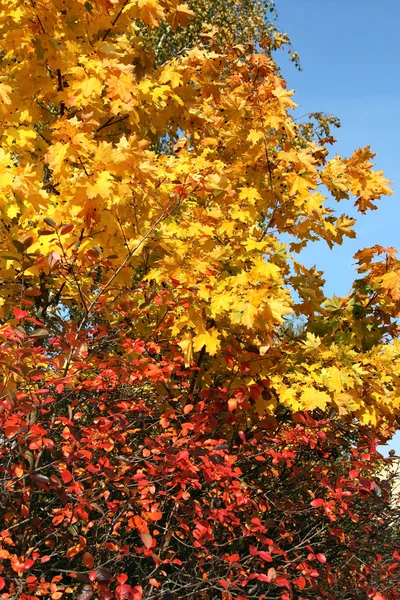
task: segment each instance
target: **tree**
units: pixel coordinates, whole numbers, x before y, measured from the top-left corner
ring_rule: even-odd
[[[156,64],[162,64],[168,60],[198,45],[199,41],[222,45],[250,44],[271,50],[289,43],[288,36],[278,31],[274,23],[276,16],[275,6],[273,0],[264,0],[255,2],[246,0],[218,2],[214,0],[202,0],[194,2],[189,2],[187,7],[181,11],[182,17],[185,27],[181,27],[175,20],[166,20],[160,23],[158,27],[150,27],[145,23],[140,23],[141,31],[144,37],[147,52],[154,57]]]
[[[38,0],[29,4],[6,0],[1,7],[1,273],[1,473],[3,486],[0,582],[2,598],[176,598],[302,598],[398,598],[398,515],[377,475],[387,463],[375,449],[398,427],[399,389],[399,263],[394,250],[376,246],[358,252],[359,276],[347,298],[324,298],[321,273],[298,264],[295,253],[311,240],[324,239],[331,247],[354,234],[354,219],[335,213],[318,189],[323,184],[338,202],[354,197],[360,212],[376,209],[375,201],[392,191],[382,173],[373,169],[371,149],[357,149],[350,158],[328,158],[329,121],[318,114],[320,130],[292,120],[294,101],[270,54],[273,38],[257,49],[239,41],[258,41],[256,29],[231,38],[212,15],[213,2],[196,5],[210,7],[212,26],[194,47],[199,29],[187,30],[193,10],[172,0],[139,0],[135,2]],[[287,231],[294,240],[287,247],[280,238]],[[156,53],[147,50],[150,39],[158,39]],[[253,11],[253,3],[241,2],[244,13]],[[377,538],[376,549],[360,542]],[[286,325],[289,314],[300,327]],[[226,2],[227,14],[237,6]]]

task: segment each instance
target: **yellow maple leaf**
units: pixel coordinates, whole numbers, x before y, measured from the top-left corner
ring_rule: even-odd
[[[279,402],[286,406],[295,413],[303,409],[297,397],[296,391],[293,387],[291,388],[286,387],[278,385],[277,390],[279,397]]]
[[[157,0],[138,0],[137,4],[139,8],[139,14],[140,18],[148,25],[152,27],[156,27],[165,16],[163,8]]]
[[[324,202],[327,198],[318,192],[313,194],[309,194],[305,200],[305,203],[304,203],[307,213],[310,214],[314,212],[320,212],[324,207]]]
[[[220,347],[221,343],[219,339],[219,334],[217,329],[213,328],[205,331],[205,330],[198,334],[193,338],[193,350],[197,352],[201,350],[205,346],[206,350],[210,355],[214,355]]]
[[[257,313],[257,308],[253,305],[247,301],[242,308],[241,313],[241,317],[240,322],[244,325],[250,330],[253,326],[255,317]]]
[[[94,184],[87,182],[86,186],[87,188],[87,195],[89,199],[95,198],[96,196],[100,196],[104,198],[109,198],[113,187],[113,177],[108,171],[104,171],[99,174]]]
[[[257,144],[260,141],[264,139],[264,134],[262,131],[256,130],[251,130],[246,139],[248,141],[253,145]]]
[[[258,190],[253,187],[245,187],[247,188],[242,188],[239,194],[239,199],[243,201],[243,200],[247,200],[250,204],[255,204],[256,201],[261,199],[261,197],[258,191]]]
[[[352,394],[345,392],[341,392],[339,393],[335,393],[333,400],[334,404],[337,408],[340,415],[345,415],[356,411],[360,408],[360,404]]]
[[[292,184],[289,193],[291,197],[299,193],[301,201],[303,198],[308,199],[309,195],[309,188],[316,188],[316,183],[312,180],[307,177],[306,174],[299,174],[295,173],[295,174],[291,176]],[[302,203],[300,201],[300,206]]]
[[[21,211],[16,203],[12,203],[14,204],[10,204],[7,209],[7,214],[10,219],[12,219],[17,216],[17,214]]]
[[[283,109],[290,108],[294,108],[297,106],[295,102],[291,100],[291,96],[294,94],[294,90],[288,90],[280,86],[271,91],[273,95],[278,99],[279,103]]]
[[[176,30],[178,26],[187,27],[189,22],[196,14],[191,10],[187,4],[179,4],[168,16],[168,20],[172,28]]]
[[[172,65],[168,65],[163,71],[159,79],[160,83],[164,84],[166,83],[170,83],[171,88],[175,88],[179,86],[182,82],[182,76],[180,72],[175,69]]]
[[[270,320],[280,324],[282,324],[284,321],[283,317],[292,313],[292,309],[287,303],[282,301],[278,299],[270,298],[268,301],[268,309],[271,314],[271,318]]]
[[[275,129],[279,129],[282,125],[282,117],[278,115],[268,115],[264,117],[264,124],[269,128]]]
[[[305,346],[305,353],[311,353],[315,351],[316,350],[318,350],[321,344],[321,338],[317,337],[313,333],[307,332],[306,337],[306,338],[303,342],[304,348]]]
[[[369,425],[376,426],[378,421],[379,415],[375,407],[371,406],[365,406],[362,410],[357,413],[357,417],[362,425]]]
[[[311,411],[318,408],[325,411],[327,404],[331,403],[331,398],[326,392],[320,391],[312,387],[307,387],[302,393],[300,397],[300,402],[304,410]]]
[[[84,81],[79,83],[79,87],[84,97],[88,98],[93,95],[100,95],[102,91],[103,86],[101,81],[96,77],[89,77]]]

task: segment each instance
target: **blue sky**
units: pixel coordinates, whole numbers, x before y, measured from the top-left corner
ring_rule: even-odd
[[[293,47],[299,54],[303,71],[299,72],[280,52],[276,57],[290,89],[296,89],[295,101],[299,104],[299,114],[320,111],[331,113],[340,118],[343,127],[333,133],[338,141],[332,151],[348,157],[356,148],[369,145],[376,154],[375,163],[393,183],[394,195],[383,199],[378,204],[378,209],[365,216],[357,215],[357,238],[344,241],[343,245],[331,250],[323,243],[312,243],[301,255],[302,262],[308,266],[315,265],[325,273],[327,295],[347,295],[355,276],[353,255],[360,249],[377,244],[396,247],[400,252],[400,69],[398,63],[398,44],[400,16],[400,2],[396,0],[383,0],[380,4],[373,0],[275,0],[279,17],[278,26],[290,36]],[[400,432],[390,444],[400,456]],[[351,202],[340,211],[356,216]]]

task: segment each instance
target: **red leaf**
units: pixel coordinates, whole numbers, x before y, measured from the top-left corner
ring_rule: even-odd
[[[394,570],[395,570],[399,567],[399,563],[397,562],[392,563],[389,567],[387,568],[388,572],[392,574]]]
[[[51,556],[49,555],[44,555],[46,556],[42,556],[40,560],[41,563],[45,563],[51,560]]]
[[[131,592],[132,600],[141,600],[143,596],[143,590],[142,586],[135,586],[135,587],[131,589]]]
[[[120,573],[122,574],[117,575],[117,580],[121,586],[122,585],[125,584],[128,579],[128,576],[124,573]]]
[[[16,434],[20,429],[19,425],[9,425],[11,426],[6,426],[4,427],[5,433],[7,438],[9,438]]]
[[[317,498],[314,500],[310,502],[311,506],[316,507],[320,507],[324,505],[325,503],[325,501],[321,498]]]
[[[54,251],[50,253],[47,260],[48,260],[48,263],[51,271],[61,260],[61,256],[58,252]]]
[[[0,590],[1,590],[5,587],[6,583],[4,579],[1,576],[0,579]]]
[[[260,397],[262,390],[261,386],[253,384],[253,385],[250,386],[250,394],[251,398],[255,401]]]
[[[302,576],[299,577],[292,582],[298,587],[298,589],[302,590],[304,589],[306,585],[306,581],[304,577]]]
[[[67,484],[68,483],[73,479],[73,477],[70,471],[66,469],[62,471],[61,475],[63,482]]]
[[[254,573],[249,576],[250,579],[255,579],[268,583],[272,580],[266,574],[262,573]]]
[[[241,556],[237,553],[231,555],[226,557],[227,560],[232,563],[232,562],[236,562],[239,561],[240,557]]]
[[[26,311],[22,310],[18,308],[15,308],[13,309],[14,317],[18,319],[22,319],[27,316],[28,316],[29,313]]]
[[[128,600],[132,597],[131,594],[131,586],[128,584],[123,584],[116,587],[116,597],[120,600]]]
[[[74,225],[72,224],[67,224],[63,226],[62,226],[59,233],[61,234],[59,235],[64,235],[70,232],[74,229]]]
[[[286,578],[282,576],[278,576],[275,581],[276,585],[290,589],[290,582]]]
[[[317,560],[321,563],[325,564],[327,560],[325,555],[321,553],[318,553],[316,556]]]
[[[272,558],[271,554],[265,551],[259,551],[257,554],[264,560],[267,562],[272,562],[273,559]]]

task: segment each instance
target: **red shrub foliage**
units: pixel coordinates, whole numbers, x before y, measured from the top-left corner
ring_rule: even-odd
[[[119,599],[184,598],[200,599],[305,598],[399,598],[399,513],[390,503],[389,482],[380,482],[376,475],[386,462],[376,450],[377,441],[367,429],[315,414],[299,413],[294,416],[282,409],[274,418],[254,415],[250,395],[244,410],[229,411],[227,390],[223,387],[198,392],[196,402],[186,403],[156,393],[156,386],[167,380],[186,390],[196,371],[185,369],[179,356],[172,360],[162,359],[155,344],[123,337],[122,345],[129,353],[102,358],[90,356],[74,365],[75,379],[55,377],[56,360],[49,357],[63,341],[53,337],[49,348],[23,346],[19,333],[9,330],[2,348],[2,361],[12,361],[23,375],[26,360],[37,362],[36,374],[30,371],[30,392],[16,392],[1,402],[1,475],[2,487],[0,555],[1,597],[28,600],[38,597]],[[105,331],[92,332],[103,344]]]

